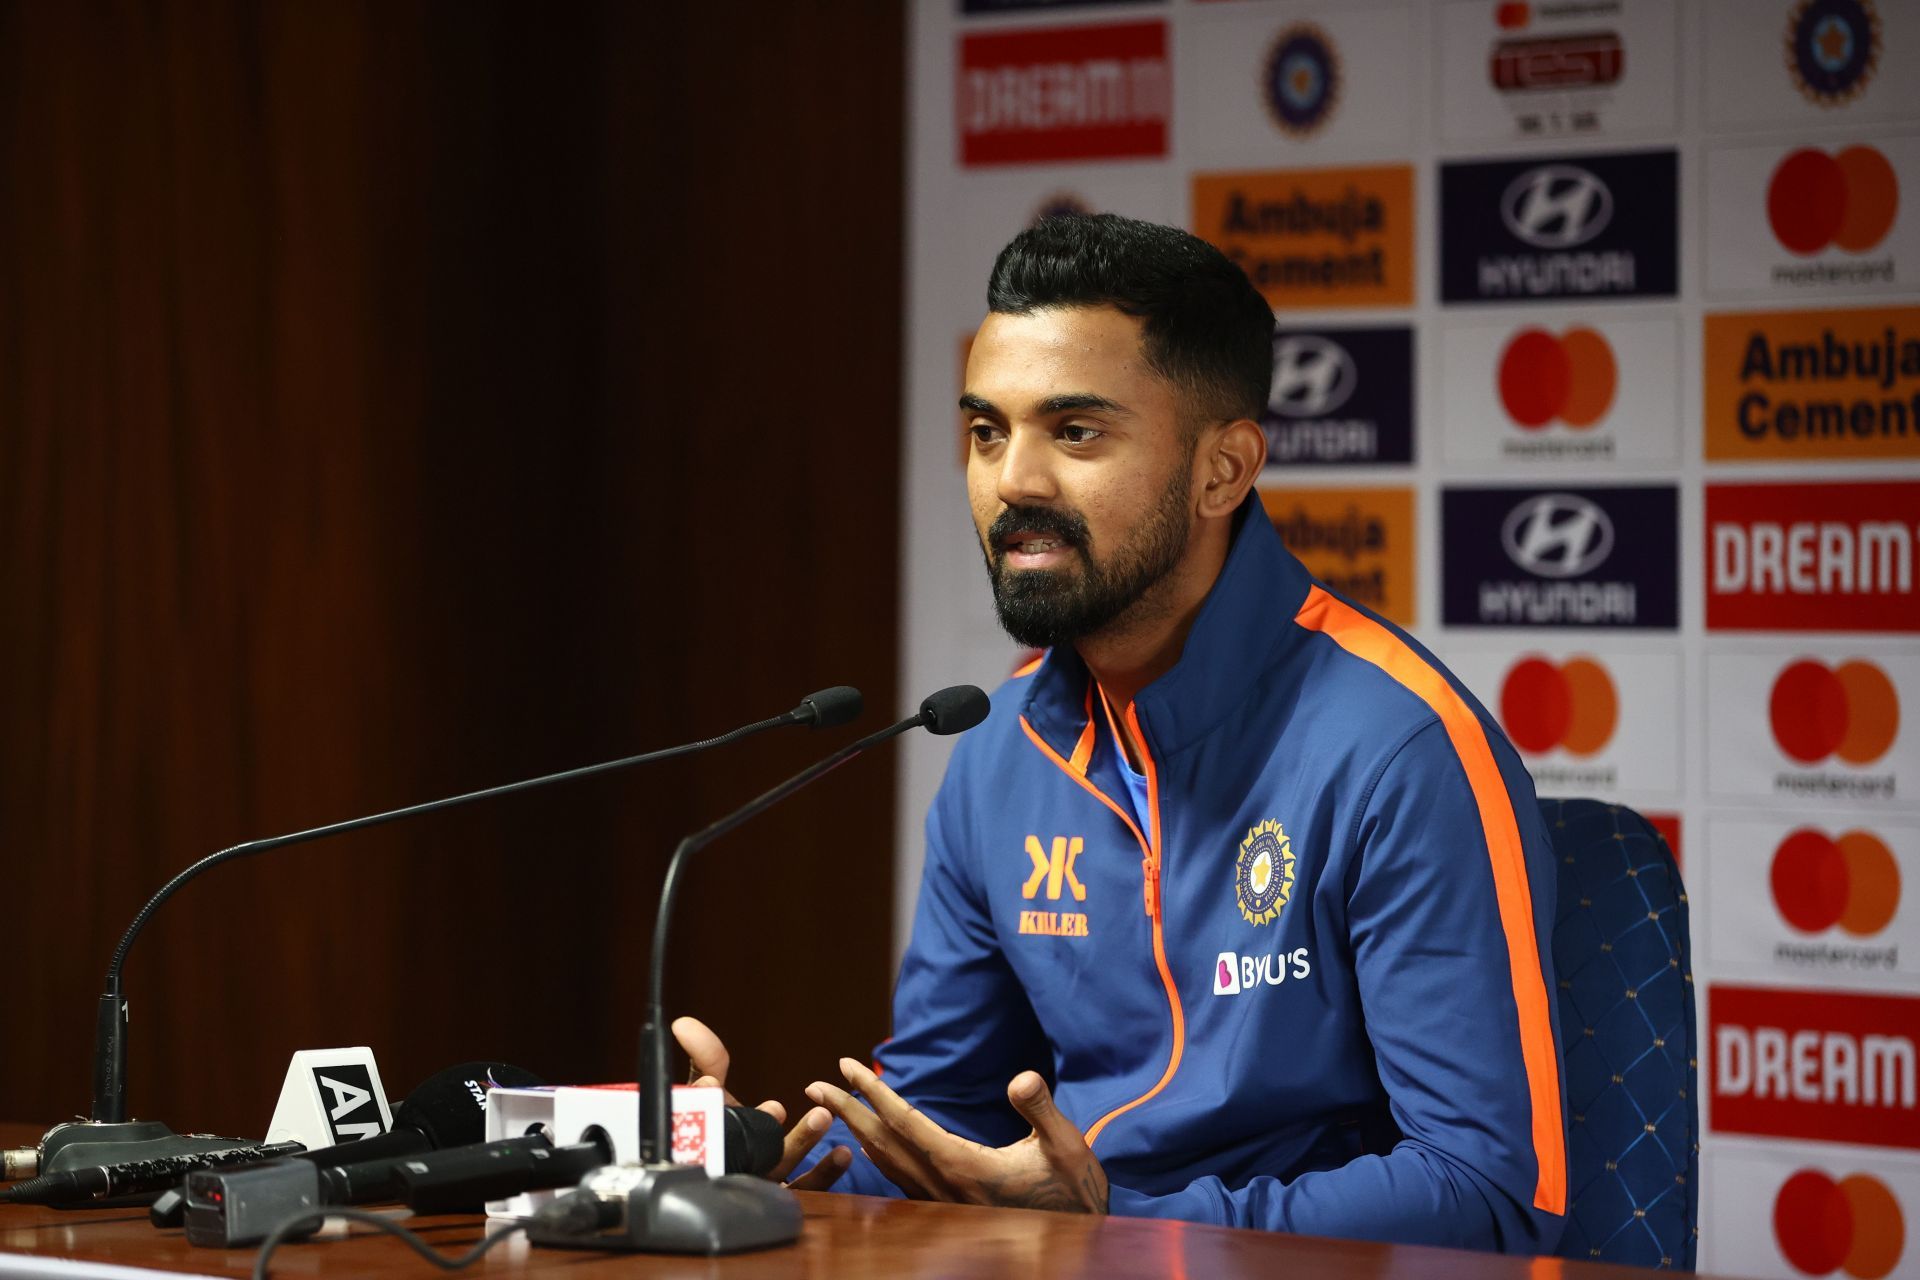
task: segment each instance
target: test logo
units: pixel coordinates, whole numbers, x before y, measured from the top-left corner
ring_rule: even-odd
[[[1614,207],[1612,194],[1607,185],[1587,169],[1567,164],[1542,165],[1521,174],[1507,187],[1500,201],[1501,217],[1510,231],[1521,240],[1538,248],[1554,250],[1576,247],[1596,238],[1610,223]]]
[[[1499,719],[1515,747],[1530,754],[1540,754],[1559,747],[1576,756],[1592,756],[1610,742],[1618,721],[1618,697],[1611,675],[1597,659],[1576,656],[1557,666],[1540,656],[1528,656],[1513,666],[1502,683]]]
[[[1574,327],[1557,336],[1538,328],[1527,328],[1514,335],[1501,354],[1497,382],[1501,402],[1509,417],[1522,428],[1533,432],[1557,420],[1576,430],[1591,427],[1611,409],[1617,385],[1617,367],[1612,347],[1602,335],[1588,327]]]
[[[1816,660],[1804,658],[1786,667],[1774,681],[1769,698],[1769,720],[1777,746],[1786,756],[1803,765],[1814,765],[1833,757],[1852,765],[1868,765],[1885,756],[1898,735],[1900,712],[1897,690],[1883,669],[1871,661],[1856,659],[1831,668]]]
[[[1786,250],[1800,256],[1809,256],[1832,246],[1851,253],[1864,253],[1878,246],[1891,228],[1899,206],[1899,185],[1894,169],[1883,154],[1872,146],[1859,145],[1846,148],[1836,156],[1815,148],[1803,148],[1788,154],[1775,168],[1767,189],[1767,214],[1774,236]]]
[[[1805,1168],[1788,1179],[1776,1196],[1772,1216],[1773,1232],[1781,1253],[1794,1268],[1810,1276],[1826,1276],[1838,1271],[1857,1280],[1877,1280],[1892,1273],[1904,1253],[1904,1219],[1901,1207],[1884,1181],[1862,1172],[1836,1180],[1823,1172]]]
[[[1883,931],[1892,920],[1900,902],[1900,873],[1892,853],[1882,841],[1866,831],[1854,830],[1833,838],[1814,828],[1803,828],[1788,835],[1775,850],[1770,871],[1770,885],[1774,903],[1784,921],[1802,933],[1818,933],[1837,926],[1852,937],[1867,937]]]

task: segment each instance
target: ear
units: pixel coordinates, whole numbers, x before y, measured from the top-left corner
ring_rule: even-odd
[[[1198,453],[1200,478],[1204,481],[1199,497],[1198,514],[1203,518],[1224,518],[1233,513],[1256,482],[1265,464],[1267,448],[1265,432],[1250,419],[1240,419],[1211,429],[1202,439]]]

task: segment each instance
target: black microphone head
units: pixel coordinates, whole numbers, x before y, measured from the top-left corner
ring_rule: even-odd
[[[484,1142],[487,1091],[496,1085],[508,1087],[539,1086],[545,1082],[522,1068],[499,1062],[479,1061],[456,1065],[436,1073],[411,1091],[393,1115],[393,1131],[416,1130],[426,1135],[436,1150]]]
[[[784,1137],[779,1122],[766,1112],[743,1106],[726,1106],[723,1115],[725,1172],[765,1176],[775,1168],[783,1155]]]
[[[961,733],[981,723],[991,710],[989,696],[975,685],[959,685],[940,690],[924,699],[920,708],[921,719],[931,733],[944,736]]]
[[[793,714],[801,721],[816,729],[836,727],[850,722],[860,714],[863,708],[863,698],[858,690],[850,686],[835,686],[812,694],[805,698]]]

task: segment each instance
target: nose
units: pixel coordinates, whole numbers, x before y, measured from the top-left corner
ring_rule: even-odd
[[[1044,431],[1016,428],[1010,433],[997,478],[996,492],[1002,503],[1008,506],[1045,504],[1057,498],[1059,491],[1053,469],[1050,436]]]

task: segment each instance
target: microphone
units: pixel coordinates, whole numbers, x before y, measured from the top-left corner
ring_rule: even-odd
[[[393,1128],[386,1133],[231,1171],[212,1170],[189,1173],[185,1185],[184,1220],[189,1244],[228,1248],[261,1240],[279,1220],[298,1208],[360,1203],[397,1198],[398,1171],[404,1162],[423,1153],[478,1144],[484,1138],[487,1089],[496,1085],[510,1087],[535,1086],[543,1083],[531,1073],[508,1064],[484,1061],[460,1064],[437,1073],[416,1088],[395,1112]]]
[[[569,1186],[615,1158],[610,1136],[597,1125],[589,1127],[578,1142],[556,1147],[542,1126],[522,1136],[431,1152],[401,1161],[393,1171],[399,1199],[418,1214],[483,1212],[487,1201],[506,1199],[521,1192]],[[754,1107],[726,1106],[723,1111],[725,1172],[765,1176],[779,1163],[783,1149],[783,1135],[777,1120]]]
[[[283,835],[244,842],[202,858],[170,879],[137,913],[113,953],[96,1007],[91,1119],[57,1126],[41,1139],[38,1168],[49,1172],[101,1163],[76,1149],[91,1143],[112,1142],[153,1156],[170,1156],[235,1144],[235,1140],[179,1136],[157,1122],[128,1122],[125,1093],[128,1003],[123,994],[123,968],[128,952],[155,911],[185,884],[223,862],[492,798],[714,749],[773,728],[802,724],[817,729],[845,724],[859,715],[863,700],[857,688],[837,686],[813,693],[788,712],[704,740],[550,774]],[[132,1159],[132,1152],[122,1150],[115,1156]]]
[[[303,1152],[307,1149],[299,1141],[263,1145],[243,1145],[207,1152],[54,1172],[0,1190],[0,1203],[18,1203],[60,1208],[117,1206],[144,1202],[178,1185],[191,1172],[250,1164]]]
[[[797,1239],[802,1216],[790,1190],[758,1178],[727,1175],[714,1179],[699,1167],[671,1165],[667,1025],[663,1012],[662,986],[668,928],[683,869],[691,854],[872,747],[921,726],[940,736],[961,733],[984,721],[991,707],[987,694],[974,686],[953,686],[926,697],[915,714],[839,750],[680,842],[670,859],[664,879],[653,938],[640,1076],[640,1165],[607,1165],[582,1179],[578,1190],[555,1201],[528,1225],[528,1240],[541,1244],[618,1250],[716,1254],[781,1245]]]

